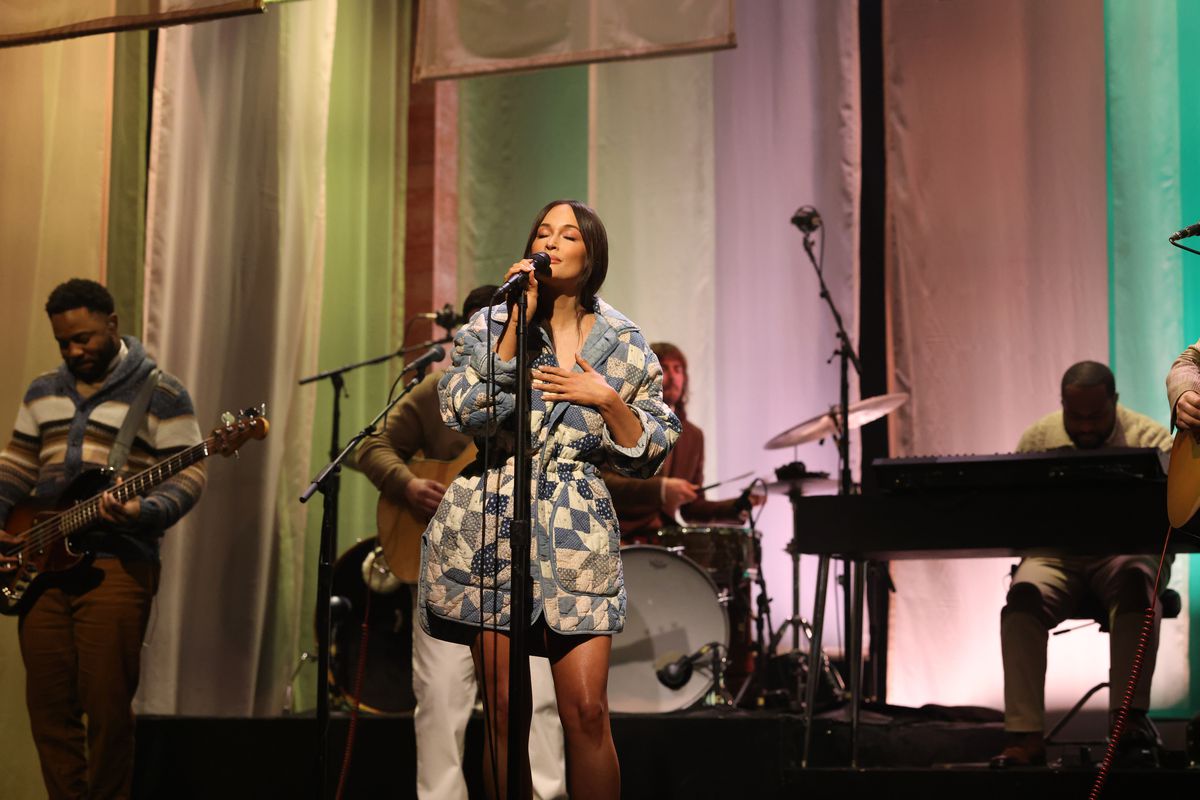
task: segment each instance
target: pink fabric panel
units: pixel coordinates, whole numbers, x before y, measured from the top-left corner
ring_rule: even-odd
[[[1103,6],[1101,0],[1019,1],[1000,3],[948,3],[937,0],[895,0],[885,5],[885,75],[888,176],[888,286],[895,390],[910,392],[912,401],[895,417],[893,454],[1009,453],[1028,424],[1058,407],[1058,383],[1065,368],[1080,359],[1108,360]],[[1010,561],[969,560],[895,563],[889,662],[889,700],[899,704],[964,703],[1003,707],[998,624]],[[969,538],[972,519],[956,521]]]
[[[738,49],[714,55],[716,140],[716,248],[717,413],[721,424],[715,434],[721,477],[752,470],[767,478],[774,468],[799,458],[811,469],[835,471],[836,453],[833,442],[807,444],[794,450],[763,450],[763,444],[774,435],[826,410],[838,400],[838,363],[826,363],[835,346],[833,319],[818,293],[817,279],[802,249],[802,235],[788,222],[798,206],[813,205],[822,212],[827,240],[824,257],[826,280],[853,337],[857,329],[857,249],[860,172],[857,4],[830,2],[800,3],[773,0],[739,3],[737,10]],[[772,598],[775,625],[791,614],[792,562],[783,549],[792,537],[791,509],[785,496],[772,495],[762,516],[764,570]],[[804,559],[803,614],[811,616],[814,558]],[[830,607],[827,640],[838,649],[837,612]]]

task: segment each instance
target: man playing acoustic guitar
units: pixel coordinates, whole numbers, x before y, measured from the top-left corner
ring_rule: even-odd
[[[471,458],[475,450],[470,438],[447,427],[440,414],[437,384],[444,371],[438,370],[431,373],[393,408],[380,434],[368,437],[358,451],[356,465],[380,491],[380,538],[391,572],[401,581],[410,585],[415,609],[421,535],[458,470],[453,467]],[[437,640],[413,623],[413,687],[417,702],[414,719],[417,748],[417,795],[424,800],[467,800],[468,792],[462,769],[464,735],[476,699],[476,681],[471,652],[468,646]],[[533,705],[529,747],[534,795],[542,800],[566,797],[563,734],[555,701],[553,680],[547,658],[530,658]],[[497,286],[482,286],[470,291],[463,304],[464,321],[488,303]],[[416,474],[425,465],[442,465],[441,480]],[[423,464],[412,459],[419,454],[426,460]]]
[[[159,577],[159,538],[198,501],[205,482],[203,464],[195,462],[140,497],[121,502],[106,491],[97,507],[103,523],[71,539],[96,554],[93,561],[35,582],[20,617],[19,640],[26,673],[26,705],[48,795],[53,800],[90,797],[125,798],[130,797],[134,754],[134,720],[131,705],[139,680],[141,647]],[[29,498],[54,499],[68,492],[86,470],[113,466],[118,475],[130,475],[202,441],[189,395],[177,379],[158,370],[137,339],[120,335],[112,297],[102,284],[75,278],[53,289],[45,308],[64,364],[36,378],[26,391],[9,444],[0,454],[0,529],[17,516],[13,507]],[[13,546],[26,540],[0,530],[0,570],[12,573],[16,563]],[[129,434],[119,436],[129,412]]]

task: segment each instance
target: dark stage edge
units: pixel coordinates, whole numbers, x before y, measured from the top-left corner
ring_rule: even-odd
[[[990,770],[985,760],[999,750],[1003,735],[999,724],[930,719],[928,713],[888,714],[865,712],[860,732],[860,770],[848,769],[849,728],[842,711],[820,718],[814,731],[813,768],[800,769],[804,725],[800,716],[782,712],[704,710],[660,715],[614,715],[612,724],[622,769],[623,798],[853,798],[912,797],[939,798],[1088,798],[1095,771],[1085,768]],[[138,720],[135,798],[316,798],[313,716],[266,718],[143,717]],[[361,717],[344,798],[415,798],[415,744],[411,714]],[[1196,796],[1200,789],[1200,770],[1184,767],[1183,753],[1172,753],[1172,768],[1111,773],[1102,798]],[[477,716],[468,729],[468,781],[472,797],[482,796],[479,780],[482,722]],[[340,712],[332,717],[330,769],[335,782],[350,718]]]

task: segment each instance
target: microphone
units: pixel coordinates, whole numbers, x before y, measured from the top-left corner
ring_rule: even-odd
[[[425,312],[415,315],[417,319],[427,319],[434,320],[437,325],[450,331],[460,324],[465,321],[459,315],[455,308],[448,303],[436,312]]]
[[[1169,242],[1175,242],[1181,239],[1189,238],[1200,235],[1200,222],[1197,222],[1176,232],[1169,237]]]
[[[740,512],[750,512],[752,508],[750,497],[754,485],[753,483],[743,490],[733,504],[734,510]]]
[[[701,647],[693,654],[681,656],[673,661],[669,661],[655,671],[659,681],[666,687],[673,690],[677,690],[683,687],[691,678],[694,664],[704,658],[719,646],[715,641]]]
[[[512,289],[519,286],[523,289],[527,283],[527,273],[521,272],[508,279],[492,296],[493,303],[507,296]],[[540,276],[547,277],[552,274],[550,268],[551,260],[549,255],[543,251],[530,255],[535,272]]]
[[[413,361],[405,365],[402,374],[415,370],[422,372],[432,364],[441,361],[445,356],[445,351],[443,347],[439,345],[435,345],[429,349],[426,353]]]
[[[795,212],[791,219],[791,223],[807,235],[816,231],[822,224],[821,218],[817,210],[811,206],[803,206]]]

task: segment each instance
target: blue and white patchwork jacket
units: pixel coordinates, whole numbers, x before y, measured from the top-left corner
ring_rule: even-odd
[[[605,302],[596,299],[595,322],[580,353],[640,418],[643,433],[635,446],[627,449],[613,442],[598,410],[566,402],[548,403],[536,388],[531,395],[531,446],[533,450],[531,536],[532,620],[543,614],[549,628],[561,633],[617,633],[623,628],[626,600],[619,552],[620,532],[608,491],[598,471],[602,464],[628,476],[648,478],[658,470],[680,433],[680,422],[662,400],[661,367],[636,325]],[[505,363],[488,351],[486,309],[477,313],[455,337],[452,367],[438,383],[442,417],[451,428],[475,436],[482,455],[452,483],[424,534],[419,594],[422,625],[429,631],[429,615],[479,626],[482,607],[485,627],[506,630],[510,624],[510,538],[514,469],[515,358]],[[531,336],[541,337],[540,349],[530,366],[558,365],[546,332],[531,326]],[[506,306],[492,308],[492,341],[494,347],[509,317]],[[490,442],[492,469],[487,474],[486,509],[482,450],[488,427],[499,432]],[[495,393],[487,391],[488,358],[494,360]]]

